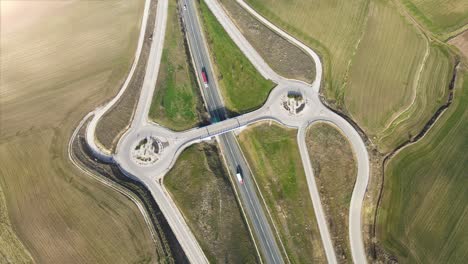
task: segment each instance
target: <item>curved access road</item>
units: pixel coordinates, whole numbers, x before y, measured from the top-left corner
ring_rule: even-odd
[[[94,139],[96,127],[98,122],[106,112],[114,106],[119,100],[122,96],[126,90],[133,76],[139,61],[143,46],[145,35],[146,30],[149,21],[148,19],[151,0],[146,0],[145,3],[137,46],[134,57],[134,60],[129,73],[124,83],[119,91],[117,95],[108,102],[103,105],[98,107],[90,113],[93,117],[89,123],[87,127],[86,134],[86,139],[92,150],[94,155],[104,161],[108,162],[112,162],[112,156],[110,152],[103,148],[99,147]],[[155,33],[159,28],[155,27],[154,26]],[[151,26],[155,25],[148,25]]]
[[[326,219],[322,208],[305,142],[305,137],[307,126],[316,121],[327,121],[337,125],[347,137],[352,146],[357,158],[358,166],[358,173],[350,204],[349,217],[349,237],[352,256],[355,263],[367,263],[362,234],[361,209],[369,178],[369,159],[366,147],[362,139],[354,128],[345,120],[336,114],[324,107],[320,100],[316,103],[322,108],[321,112],[324,116],[319,118],[312,116],[308,116],[304,119],[305,123],[299,126],[298,142],[311,196],[321,235],[323,244],[329,263],[336,262],[336,257],[328,229],[326,223]],[[278,76],[268,65],[248,42],[225,13],[217,0],[205,0],[212,11],[228,33],[261,74],[265,77],[279,83],[292,81]],[[299,47],[312,57],[316,66],[316,77],[310,88],[315,92],[314,96],[318,99],[318,93],[322,77],[322,65],[319,56],[311,49],[301,42],[273,24],[258,13],[242,0],[236,0],[240,5],[258,20],[284,38]]]
[[[238,0],[241,5],[259,20],[279,34],[304,50],[314,59],[316,66],[316,77],[312,85],[300,81],[285,79],[274,72],[243,36],[216,0],[204,0],[210,9],[237,45],[262,75],[278,84],[271,92],[265,104],[256,111],[204,127],[181,132],[174,132],[147,120],[148,111],[156,81],[163,46],[167,11],[167,0],[159,0],[154,36],[143,86],[135,115],[130,128],[120,140],[114,155],[104,152],[95,142],[94,133],[95,125],[88,126],[86,138],[89,146],[98,158],[111,162],[115,162],[125,174],[140,181],[146,185],[161,209],[191,263],[206,263],[207,260],[200,246],[185,222],[183,217],[172,199],[161,183],[161,179],[173,165],[179,154],[191,144],[264,120],[273,120],[289,127],[297,128],[299,148],[324,248],[329,263],[336,263],[336,257],[317,188],[305,141],[306,128],[313,122],[324,121],[333,123],[347,136],[356,154],[358,165],[358,174],[351,200],[349,219],[351,252],[355,263],[366,263],[361,228],[361,208],[369,176],[369,161],[365,144],[355,129],[341,117],[325,107],[319,99],[319,91],[322,75],[322,66],[318,55],[309,48],[262,17],[242,1]],[[152,136],[163,142],[165,147],[159,152],[157,162],[142,165],[132,156],[132,152],[143,137]],[[306,100],[306,106],[300,114],[292,115],[284,109],[282,101],[289,91],[300,92]],[[96,122],[118,100],[114,98],[109,104],[94,111]]]
[[[156,18],[154,25],[148,25],[148,20],[150,4],[151,0],[146,0],[140,32],[134,61],[128,76],[118,94],[111,100],[104,105],[99,107],[90,113],[93,116],[86,129],[86,141],[94,156],[105,162],[116,163],[124,174],[141,182],[147,187],[167,220],[173,232],[191,263],[209,263],[196,239],[185,222],[179,210],[162,184],[159,184],[151,178],[141,176],[136,173],[132,174],[122,166],[118,160],[119,147],[118,145],[117,154],[113,155],[96,143],[95,132],[97,124],[104,114],[112,108],[119,100],[127,88],[129,83],[133,76],[141,54],[147,26],[154,26],[153,36],[146,68],[146,72],[138,103],[131,126],[123,137],[130,138],[138,136],[141,128],[148,124],[147,117],[159,69],[164,42],[167,18],[168,0],[158,0]]]

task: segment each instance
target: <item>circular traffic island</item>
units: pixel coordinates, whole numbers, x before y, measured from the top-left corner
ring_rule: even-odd
[[[303,97],[302,93],[295,91],[289,91],[286,95],[282,97],[281,102],[283,109],[288,112],[289,115],[298,115],[305,109],[307,102],[307,100]]]
[[[158,161],[164,147],[160,139],[152,136],[147,136],[138,141],[132,149],[131,156],[134,162],[140,165],[145,166],[151,165]]]

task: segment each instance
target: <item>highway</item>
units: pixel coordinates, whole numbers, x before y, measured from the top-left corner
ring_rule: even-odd
[[[142,182],[150,191],[158,204],[191,263],[208,263],[207,259],[174,202],[161,183],[164,176],[174,164],[181,152],[190,145],[216,136],[226,157],[230,170],[235,173],[235,168],[240,165],[244,174],[245,184],[236,186],[240,191],[241,200],[252,223],[263,256],[267,263],[279,263],[283,261],[272,231],[267,221],[257,196],[251,196],[255,191],[250,172],[232,131],[252,124],[256,122],[270,120],[298,130],[297,138],[302,161],[306,174],[309,190],[327,259],[329,263],[337,263],[336,257],[317,188],[305,141],[306,127],[315,122],[329,122],[337,126],[348,139],[356,155],[358,171],[355,185],[353,191],[349,213],[349,236],[353,263],[367,263],[362,237],[361,220],[362,204],[369,178],[369,159],[365,144],[359,134],[347,121],[324,106],[320,100],[319,91],[322,78],[322,65],[319,57],[315,52],[262,17],[241,0],[237,0],[242,6],[260,21],[282,36],[308,53],[313,59],[316,65],[316,78],[311,85],[303,82],[284,78],[275,73],[244,37],[223,10],[217,0],[204,0],[210,9],[233,40],[260,73],[266,78],[272,80],[278,84],[271,92],[266,102],[260,109],[234,118],[226,119],[222,99],[219,95],[206,47],[201,32],[188,36],[195,66],[200,78],[201,70],[204,66],[211,86],[202,89],[204,99],[210,113],[220,121],[202,128],[196,128],[181,132],[175,132],[148,121],[147,116],[158,72],[164,40],[167,14],[167,0],[158,0],[158,7],[154,35],[141,94],[130,129],[120,138],[115,155],[107,152],[95,142],[95,125],[103,114],[110,109],[126,88],[125,83],[117,96],[108,103],[91,112],[93,118],[86,130],[86,140],[90,148],[97,158],[117,164],[123,173]],[[151,136],[162,142],[165,146],[151,163],[142,163],[135,158],[134,149],[143,138]],[[282,107],[283,99],[289,91],[300,92],[305,99],[305,107],[300,115],[292,115]],[[189,25],[194,32],[200,30],[198,18],[193,15],[195,11],[192,0],[187,5],[184,15],[189,33]],[[146,24],[147,10],[145,9],[143,23]],[[141,45],[140,40],[137,52]],[[132,71],[127,79],[131,78]]]
[[[256,238],[254,242],[259,244],[261,255],[267,263],[284,263],[273,232],[256,192],[256,188],[251,178],[251,173],[235,137],[234,132],[230,132],[221,135],[217,138],[229,169],[232,181],[236,185],[244,211],[250,222]],[[208,48],[204,40],[202,27],[197,12],[195,4],[193,0],[183,0],[179,2],[186,31],[193,62],[198,76],[202,75],[203,69],[208,77],[209,86],[205,88],[202,78],[198,78],[205,103],[208,110],[213,121],[225,120],[227,116],[222,98],[219,91],[210,58]],[[239,168],[242,173],[244,183],[240,184],[234,176]]]

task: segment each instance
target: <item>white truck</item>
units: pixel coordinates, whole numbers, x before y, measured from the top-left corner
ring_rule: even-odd
[[[240,184],[241,184],[245,183],[243,182],[243,178],[240,166],[237,166],[237,168],[236,177]]]

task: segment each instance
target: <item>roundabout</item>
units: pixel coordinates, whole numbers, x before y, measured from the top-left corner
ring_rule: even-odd
[[[139,165],[143,166],[147,166],[156,163],[159,159],[159,157],[162,152],[164,147],[162,142],[159,138],[151,136],[147,136],[149,137],[145,137],[138,142],[131,151],[131,155],[133,159],[133,161]]]
[[[315,52],[262,17],[241,0],[237,0],[247,11],[278,34],[299,47],[312,57],[316,66],[316,78],[312,84],[284,78],[275,73],[244,37],[216,0],[205,0],[208,6],[235,43],[263,76],[277,84],[262,107],[254,111],[203,127],[194,128],[186,131],[178,132],[172,131],[148,120],[148,113],[159,69],[167,17],[168,0],[159,0],[154,36],[143,86],[135,113],[129,129],[119,140],[115,154],[102,149],[95,141],[95,132],[96,124],[105,112],[110,109],[117,99],[112,100],[103,107],[97,108],[86,132],[86,140],[93,154],[102,161],[115,163],[124,174],[143,183],[151,193],[166,218],[191,263],[204,263],[208,262],[201,248],[174,202],[162,183],[163,177],[172,167],[183,150],[191,145],[204,140],[210,140],[228,132],[243,128],[260,121],[272,121],[298,130],[297,139],[311,197],[324,249],[329,263],[336,263],[337,261],[324,213],[322,207],[305,141],[305,136],[308,126],[315,122],[329,122],[337,126],[348,139],[356,155],[358,172],[349,210],[349,236],[354,263],[366,263],[366,260],[361,227],[361,208],[369,177],[369,158],[364,142],[354,127],[341,117],[324,106],[319,97],[319,91],[322,80],[322,65],[319,57]],[[124,87],[116,98],[120,96]]]

